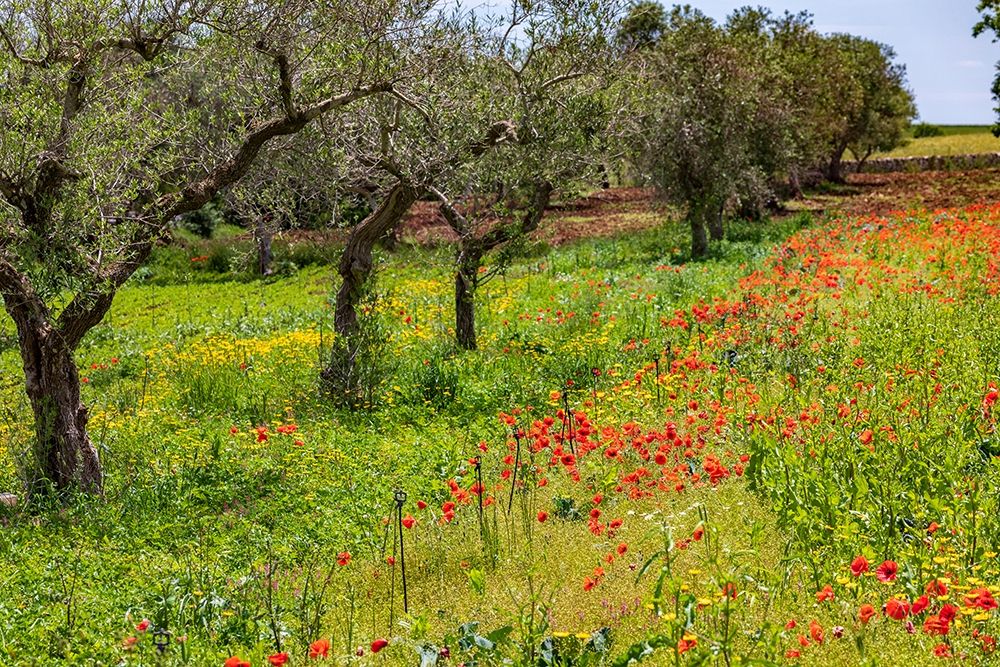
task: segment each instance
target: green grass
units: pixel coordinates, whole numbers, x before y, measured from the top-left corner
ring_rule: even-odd
[[[993,444],[982,392],[1000,373],[1000,312],[989,280],[999,229],[996,211],[953,218],[919,213],[881,220],[735,224],[706,261],[684,263],[684,227],[674,224],[627,236],[573,243],[515,262],[476,296],[481,350],[461,353],[451,343],[451,252],[410,248],[380,259],[379,301],[363,322],[381,333],[369,409],[338,407],[316,382],[330,346],[332,268],[317,262],[263,282],[189,261],[214,243],[161,249],[146,271],[121,292],[108,319],[91,333],[79,355],[94,436],[108,471],[106,499],[73,497],[65,507],[44,501],[0,517],[0,655],[5,664],[219,664],[234,654],[260,665],[280,647],[305,666],[311,641],[329,638],[331,663],[372,664],[409,665],[447,645],[456,664],[536,666],[554,645],[569,667],[592,667],[656,644],[648,664],[673,664],[678,642],[696,642],[678,661],[785,663],[814,619],[827,638],[802,650],[805,664],[936,663],[930,649],[941,641],[881,617],[864,627],[856,620],[859,603],[920,594],[929,577],[951,574],[955,587],[998,583],[995,462],[979,453]],[[14,348],[0,351],[0,367],[13,381],[1,388],[0,439],[5,449],[0,488],[14,488],[30,434]],[[900,579],[891,585],[850,574],[846,567],[857,554],[900,561]],[[410,614],[403,615],[394,490],[408,493],[402,514],[417,522],[403,531]],[[995,634],[997,620],[966,617],[951,637],[955,651],[983,658],[970,626]],[[151,634],[134,628],[143,617],[172,633],[167,653],[158,658]],[[560,391],[573,409],[574,458],[567,464]],[[475,456],[481,456],[484,512],[473,492]],[[603,645],[602,627],[610,630],[611,647],[603,657],[583,644]],[[391,642],[377,657],[367,647],[379,636]],[[815,593],[829,584],[836,599],[819,603]],[[522,485],[510,491],[514,456]],[[524,429],[520,450],[507,422]],[[873,452],[858,444],[871,427]],[[943,528],[926,537],[930,520]]]
[[[945,136],[951,136],[990,133],[992,126],[988,125],[937,125],[943,132]]]

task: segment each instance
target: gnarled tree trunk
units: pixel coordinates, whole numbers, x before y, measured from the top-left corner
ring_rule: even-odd
[[[272,248],[273,232],[264,216],[260,216],[256,225],[255,234],[258,248],[258,274],[263,277],[270,276],[272,272],[272,267],[273,255]]]
[[[477,349],[477,344],[475,322],[475,292],[478,286],[478,273],[482,260],[482,251],[477,247],[468,247],[461,251],[455,276],[455,309],[456,317],[455,328],[456,340],[459,346],[467,350]]]
[[[846,183],[843,173],[843,156],[847,148],[847,144],[843,143],[835,147],[829,163],[828,162],[826,176],[828,180],[834,183],[841,184]]]
[[[713,241],[719,241],[723,240],[725,235],[723,219],[723,207],[718,205],[711,205],[706,208],[705,211],[710,238]]]
[[[87,411],[80,398],[80,378],[73,356],[73,352],[66,344],[61,334],[44,321],[13,313],[17,327],[25,379],[26,390],[33,412],[35,424],[35,458],[41,478],[51,481],[57,490],[62,490],[78,484],[83,490],[100,493],[103,487],[103,475],[97,450],[89,438],[87,430]]]
[[[692,241],[691,250],[691,258],[700,258],[706,255],[708,248],[708,239],[703,217],[703,210],[699,207],[693,207],[689,209],[688,217],[691,228]]]
[[[457,345],[467,350],[477,349],[477,340],[475,324],[475,294],[479,284],[479,271],[485,254],[517,237],[525,235],[537,229],[545,210],[550,203],[553,187],[549,181],[541,180],[533,185],[530,200],[527,204],[519,226],[498,225],[481,237],[476,237],[474,226],[444,198],[440,192],[433,191],[442,201],[442,213],[449,224],[460,236],[460,246],[455,277],[455,332]]]
[[[334,327],[338,334],[347,335],[356,331],[358,325],[356,307],[363,295],[366,283],[372,271],[373,264],[372,253],[375,244],[390,230],[398,224],[413,203],[417,201],[421,193],[418,189],[407,183],[398,183],[376,209],[352,230],[342,253],[338,269],[342,282],[336,298]]]

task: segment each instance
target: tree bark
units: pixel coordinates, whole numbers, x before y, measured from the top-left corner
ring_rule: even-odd
[[[857,163],[856,173],[861,174],[865,165],[875,150],[873,148],[869,148],[865,154]]]
[[[271,275],[272,271],[271,265],[273,260],[272,245],[273,234],[267,222],[263,216],[259,216],[255,232],[258,248],[258,272],[260,276],[265,277]]]
[[[798,167],[793,167],[790,172],[789,177],[789,185],[793,199],[800,199],[803,197],[803,193],[801,184],[801,180]]]
[[[720,241],[724,239],[723,207],[713,205],[706,208],[705,211],[711,241]]]
[[[608,189],[611,187],[610,178],[606,165],[603,162],[598,165],[598,172],[600,179],[600,187],[603,189]]]
[[[336,297],[334,328],[338,334],[348,335],[356,331],[358,326],[356,306],[363,296],[365,285],[372,271],[372,251],[376,243],[401,220],[412,204],[417,201],[422,192],[408,183],[398,183],[376,209],[352,229],[341,256],[338,271],[343,281]]]
[[[691,254],[692,258],[697,259],[705,256],[708,249],[708,240],[701,210],[698,208],[692,208],[688,215],[691,228],[692,239]]]
[[[844,153],[848,147],[844,144],[837,146],[832,154],[831,159],[827,167],[827,179],[834,183],[841,184],[845,183],[845,179],[843,175],[842,162]]]
[[[475,325],[475,293],[479,283],[479,271],[485,254],[519,236],[529,234],[537,228],[551,200],[554,185],[543,179],[532,184],[530,196],[519,225],[515,227],[499,224],[479,238],[475,234],[475,226],[448,201],[446,197],[435,189],[430,190],[442,201],[442,212],[449,225],[460,237],[460,246],[455,277],[455,329],[456,341],[461,348],[468,350],[478,349]]]
[[[42,320],[15,315],[27,393],[33,412],[35,424],[35,455],[37,470],[42,479],[50,480],[57,490],[64,490],[77,484],[85,491],[100,493],[103,488],[103,476],[98,453],[87,433],[87,411],[80,398],[80,379],[71,348],[67,347],[61,335]]]
[[[477,350],[477,342],[475,324],[475,292],[478,286],[478,273],[482,259],[482,253],[473,248],[462,248],[455,276],[455,312],[456,316],[455,327],[456,339],[459,346],[466,350]]]

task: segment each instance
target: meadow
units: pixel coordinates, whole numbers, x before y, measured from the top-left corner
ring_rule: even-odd
[[[909,137],[906,142],[890,151],[877,153],[872,157],[906,157],[966,155],[1000,152],[1000,139],[993,135],[990,126],[973,126],[943,125],[939,127],[942,132],[942,136],[934,136],[917,138]]]
[[[734,223],[706,260],[687,261],[682,226],[674,223],[534,248],[483,288],[479,298],[480,351],[459,353],[451,342],[451,248],[405,246],[381,257],[376,293],[364,308],[375,363],[361,396],[324,396],[316,380],[332,343],[330,297],[336,285],[319,245],[305,239],[279,248],[280,276],[260,281],[238,270],[239,244],[188,241],[167,247],[119,294],[109,317],[90,333],[79,356],[94,435],[108,473],[105,497],[0,509],[0,655],[4,664],[173,665],[623,665],[634,659],[651,664],[932,664],[954,658],[988,665],[996,646],[1000,540],[996,468],[1000,445],[1000,205],[972,205],[959,208],[789,217],[766,223]],[[15,489],[31,434],[12,328],[4,321],[0,489]]]

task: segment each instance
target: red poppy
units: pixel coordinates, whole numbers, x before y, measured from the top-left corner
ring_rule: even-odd
[[[697,642],[696,638],[692,637],[691,639],[686,639],[682,638],[679,642],[677,648],[678,656],[688,651],[697,646]]]
[[[910,607],[909,602],[904,599],[892,598],[885,604],[884,612],[886,616],[895,620],[902,620],[909,615]]]
[[[310,659],[327,658],[330,647],[330,642],[326,639],[319,639],[310,644],[309,651],[309,655]]]
[[[251,667],[251,664],[247,661],[242,660],[239,656],[232,656],[223,663],[223,667]]]
[[[977,608],[987,611],[996,609],[998,605],[991,592],[985,588],[977,588],[969,591],[965,596],[965,606]]]
[[[876,575],[879,580],[885,583],[887,583],[895,580],[898,572],[898,566],[894,561],[886,560],[876,569]]]
[[[876,613],[875,609],[872,605],[868,604],[863,604],[859,609],[859,619],[862,623],[866,625]]]
[[[856,578],[869,571],[869,561],[863,556],[859,554],[852,562],[850,568],[852,573]]]
[[[831,585],[828,584],[823,587],[823,589],[819,591],[815,594],[817,602],[822,602],[832,600],[836,597],[834,593]]]
[[[151,623],[148,619],[144,619],[136,625],[135,629],[140,632],[145,632],[150,628]]]
[[[786,630],[790,630],[794,629],[797,625],[796,621],[794,619],[790,619],[784,626]]]
[[[873,431],[870,429],[865,429],[861,434],[859,439],[862,444],[866,445],[870,444],[873,438]]]
[[[350,561],[352,557],[350,553],[346,551],[339,553],[337,559],[338,565],[342,566],[346,566]]]
[[[287,663],[289,659],[289,654],[285,652],[274,654],[268,657],[268,663],[274,667],[281,667]]]
[[[817,643],[822,644],[824,640],[824,631],[822,627],[816,620],[812,620],[809,625],[809,632],[811,637]]]
[[[699,525],[700,526],[696,527],[692,535],[692,536],[695,541],[699,541],[703,538],[704,530],[703,526]]]
[[[417,505],[418,509],[422,510],[427,508],[426,507],[428,506],[426,502],[422,500],[417,500]]]
[[[947,658],[951,657],[950,647],[946,644],[942,643],[935,646],[933,652],[936,657]]]
[[[547,512],[543,511],[539,511],[537,514],[537,519],[540,523],[544,523],[547,520],[548,516]]]
[[[385,638],[380,638],[375,640],[371,643],[370,648],[372,653],[377,653],[384,649],[389,643]]]
[[[785,659],[797,659],[801,657],[801,652],[797,650],[793,649],[788,649],[785,653]]]
[[[924,632],[930,635],[947,635],[950,629],[950,619],[942,618],[940,614],[928,616],[923,625]]]
[[[629,546],[625,543],[620,543],[617,548],[617,551],[618,555],[624,555],[627,551]]]
[[[406,529],[411,529],[415,523],[415,519],[410,515],[408,515],[402,519],[402,524]]]
[[[928,595],[941,596],[947,595],[948,591],[947,587],[940,579],[935,579],[928,583],[925,590]]]
[[[915,615],[919,614],[926,610],[929,606],[929,598],[925,595],[921,595],[918,599],[914,601],[911,607],[911,613]]]

